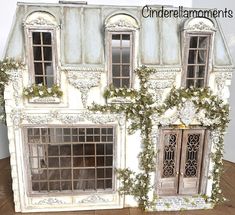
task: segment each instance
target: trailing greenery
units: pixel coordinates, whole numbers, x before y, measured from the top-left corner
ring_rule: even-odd
[[[6,86],[9,80],[9,75],[10,71],[15,69],[16,70],[23,67],[24,66],[22,62],[16,61],[14,59],[10,58],[3,59],[5,60],[0,61],[0,106],[2,110],[1,109],[0,118],[1,121],[5,121],[5,116],[4,105],[5,107],[4,98],[4,94],[5,84]]]
[[[23,89],[23,95],[27,98],[40,97],[38,98],[51,97],[55,97],[59,98],[62,97],[63,93],[58,85],[54,85],[50,88],[47,87],[47,86],[40,84],[34,84],[31,86]]]
[[[127,168],[117,170],[118,178],[122,181],[122,186],[119,190],[121,194],[132,195],[138,200],[140,208],[144,209],[151,208],[154,204],[155,197],[152,201],[149,197],[149,193],[155,189],[151,186],[150,179],[150,175],[155,171],[156,155],[152,141],[151,136],[153,124],[151,118],[152,114],[156,114],[162,116],[167,110],[175,108],[181,108],[186,101],[189,100],[193,102],[198,112],[204,110],[205,118],[209,120],[204,126],[208,127],[208,129],[217,131],[219,134],[219,140],[217,141],[215,146],[216,150],[212,157],[214,163],[213,178],[213,190],[211,198],[211,202],[218,203],[222,201],[221,191],[219,188],[219,182],[222,169],[223,139],[223,134],[229,121],[228,117],[229,113],[229,106],[216,96],[207,88],[198,88],[176,89],[174,86],[166,98],[162,105],[158,106],[155,104],[153,96],[147,91],[149,76],[154,70],[146,67],[142,67],[136,70],[136,73],[140,81],[140,89],[138,90],[126,88],[115,88],[112,86],[104,92],[104,97],[107,99],[119,97],[130,98],[132,102],[119,104],[114,104],[114,103],[103,105],[94,104],[90,109],[94,111],[117,113],[125,113],[126,117],[130,122],[130,125],[128,129],[129,133],[133,133],[139,129],[141,131],[142,143],[142,151],[139,155],[139,164],[141,172],[137,173]]]
[[[149,76],[153,71],[151,69],[144,67],[136,70],[138,76],[140,81],[140,87],[139,91],[134,89],[124,88],[115,88],[112,86],[104,92],[105,99],[119,97],[130,98],[134,101],[130,103],[120,104],[108,104],[103,106],[95,104],[90,109],[94,111],[111,112],[117,113],[121,112],[125,113],[127,119],[131,121],[129,128],[129,133],[133,133],[139,128],[141,132],[142,142],[142,151],[139,155],[140,160],[139,165],[141,171],[140,173],[136,173],[128,169],[122,169],[117,170],[118,177],[122,182],[122,186],[120,189],[120,194],[132,195],[138,200],[140,209],[145,209],[149,208],[153,205],[153,201],[149,199],[149,193],[153,188],[150,182],[150,175],[155,169],[155,165],[156,153],[154,149],[154,146],[151,140],[152,126],[151,116],[154,112],[154,101],[152,96],[147,90],[147,83]]]

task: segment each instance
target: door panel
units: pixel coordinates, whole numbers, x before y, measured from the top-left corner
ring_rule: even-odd
[[[181,141],[181,137],[182,133],[181,130],[162,130],[161,138],[160,142],[159,161],[159,168],[158,175],[159,173],[158,182],[158,194],[163,195],[172,195],[177,194],[178,188],[178,182],[179,176],[178,178],[179,170],[179,162],[180,158],[179,157],[180,153]]]
[[[198,194],[200,182],[200,178],[202,162],[202,155],[204,139],[204,130],[195,129],[193,130],[184,130],[183,133],[182,143],[181,164],[180,169],[179,190],[179,194]]]

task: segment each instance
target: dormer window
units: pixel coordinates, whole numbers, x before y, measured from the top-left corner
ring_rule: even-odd
[[[41,84],[49,88],[58,83],[56,69],[57,63],[56,59],[57,51],[56,36],[58,28],[58,24],[54,16],[46,12],[34,12],[27,17],[25,23],[26,42],[29,55],[28,56],[28,63],[30,71],[30,80],[31,84]]]
[[[132,33],[124,32],[125,33],[114,32],[116,33],[111,33],[111,48],[112,52],[111,63],[111,82],[114,86],[118,88],[127,87],[129,88],[131,86],[131,82],[132,68],[133,68],[132,63]]]
[[[211,65],[211,59],[210,61],[212,50],[212,39],[215,31],[214,24],[209,19],[201,18],[197,18],[189,20],[185,23],[184,28],[183,34],[184,40],[184,50],[183,54],[184,62],[184,69],[182,79],[182,86],[187,87],[203,88],[208,86],[208,82]]]
[[[190,34],[188,40],[189,46],[188,50],[187,65],[186,70],[187,68],[186,77],[186,87],[191,87],[191,86],[199,88],[201,87],[205,87],[207,82],[208,64],[209,48],[210,40],[210,36],[201,34],[201,35],[194,34]]]
[[[54,83],[55,79],[54,74],[54,69],[53,54],[54,56],[53,49],[52,38],[52,34],[50,31],[46,32],[40,31],[33,31],[32,34],[32,41],[33,57],[32,55],[33,62],[34,78],[35,84],[42,84],[48,87],[51,87]]]
[[[125,14],[117,14],[108,18],[105,23],[107,43],[107,53],[106,60],[107,58],[108,76],[108,84],[112,84],[115,88],[122,88],[126,87],[128,88],[133,87],[133,70],[137,63],[135,59],[137,58],[134,49],[135,44],[138,37],[138,32],[139,26],[136,20],[132,16]]]

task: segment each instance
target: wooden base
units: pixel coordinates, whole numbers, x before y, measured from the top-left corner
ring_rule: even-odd
[[[217,206],[211,210],[197,210],[193,211],[171,212],[151,212],[147,213],[143,212],[137,208],[127,208],[119,210],[100,210],[94,211],[74,212],[70,212],[40,213],[40,215],[100,215],[140,215],[144,214],[155,215],[188,215],[235,215],[235,164],[224,160],[224,173],[222,177],[221,183],[221,187],[225,196],[228,200],[222,205]],[[0,159],[0,215],[18,215],[22,213],[15,213],[14,211],[13,198],[13,194],[11,188],[11,173],[9,159],[10,158]],[[39,213],[28,213],[25,215],[36,215]]]

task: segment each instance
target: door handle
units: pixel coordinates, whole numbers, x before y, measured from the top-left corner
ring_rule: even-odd
[[[179,175],[179,172],[177,170],[176,175]]]
[[[179,173],[183,176],[183,172]]]

